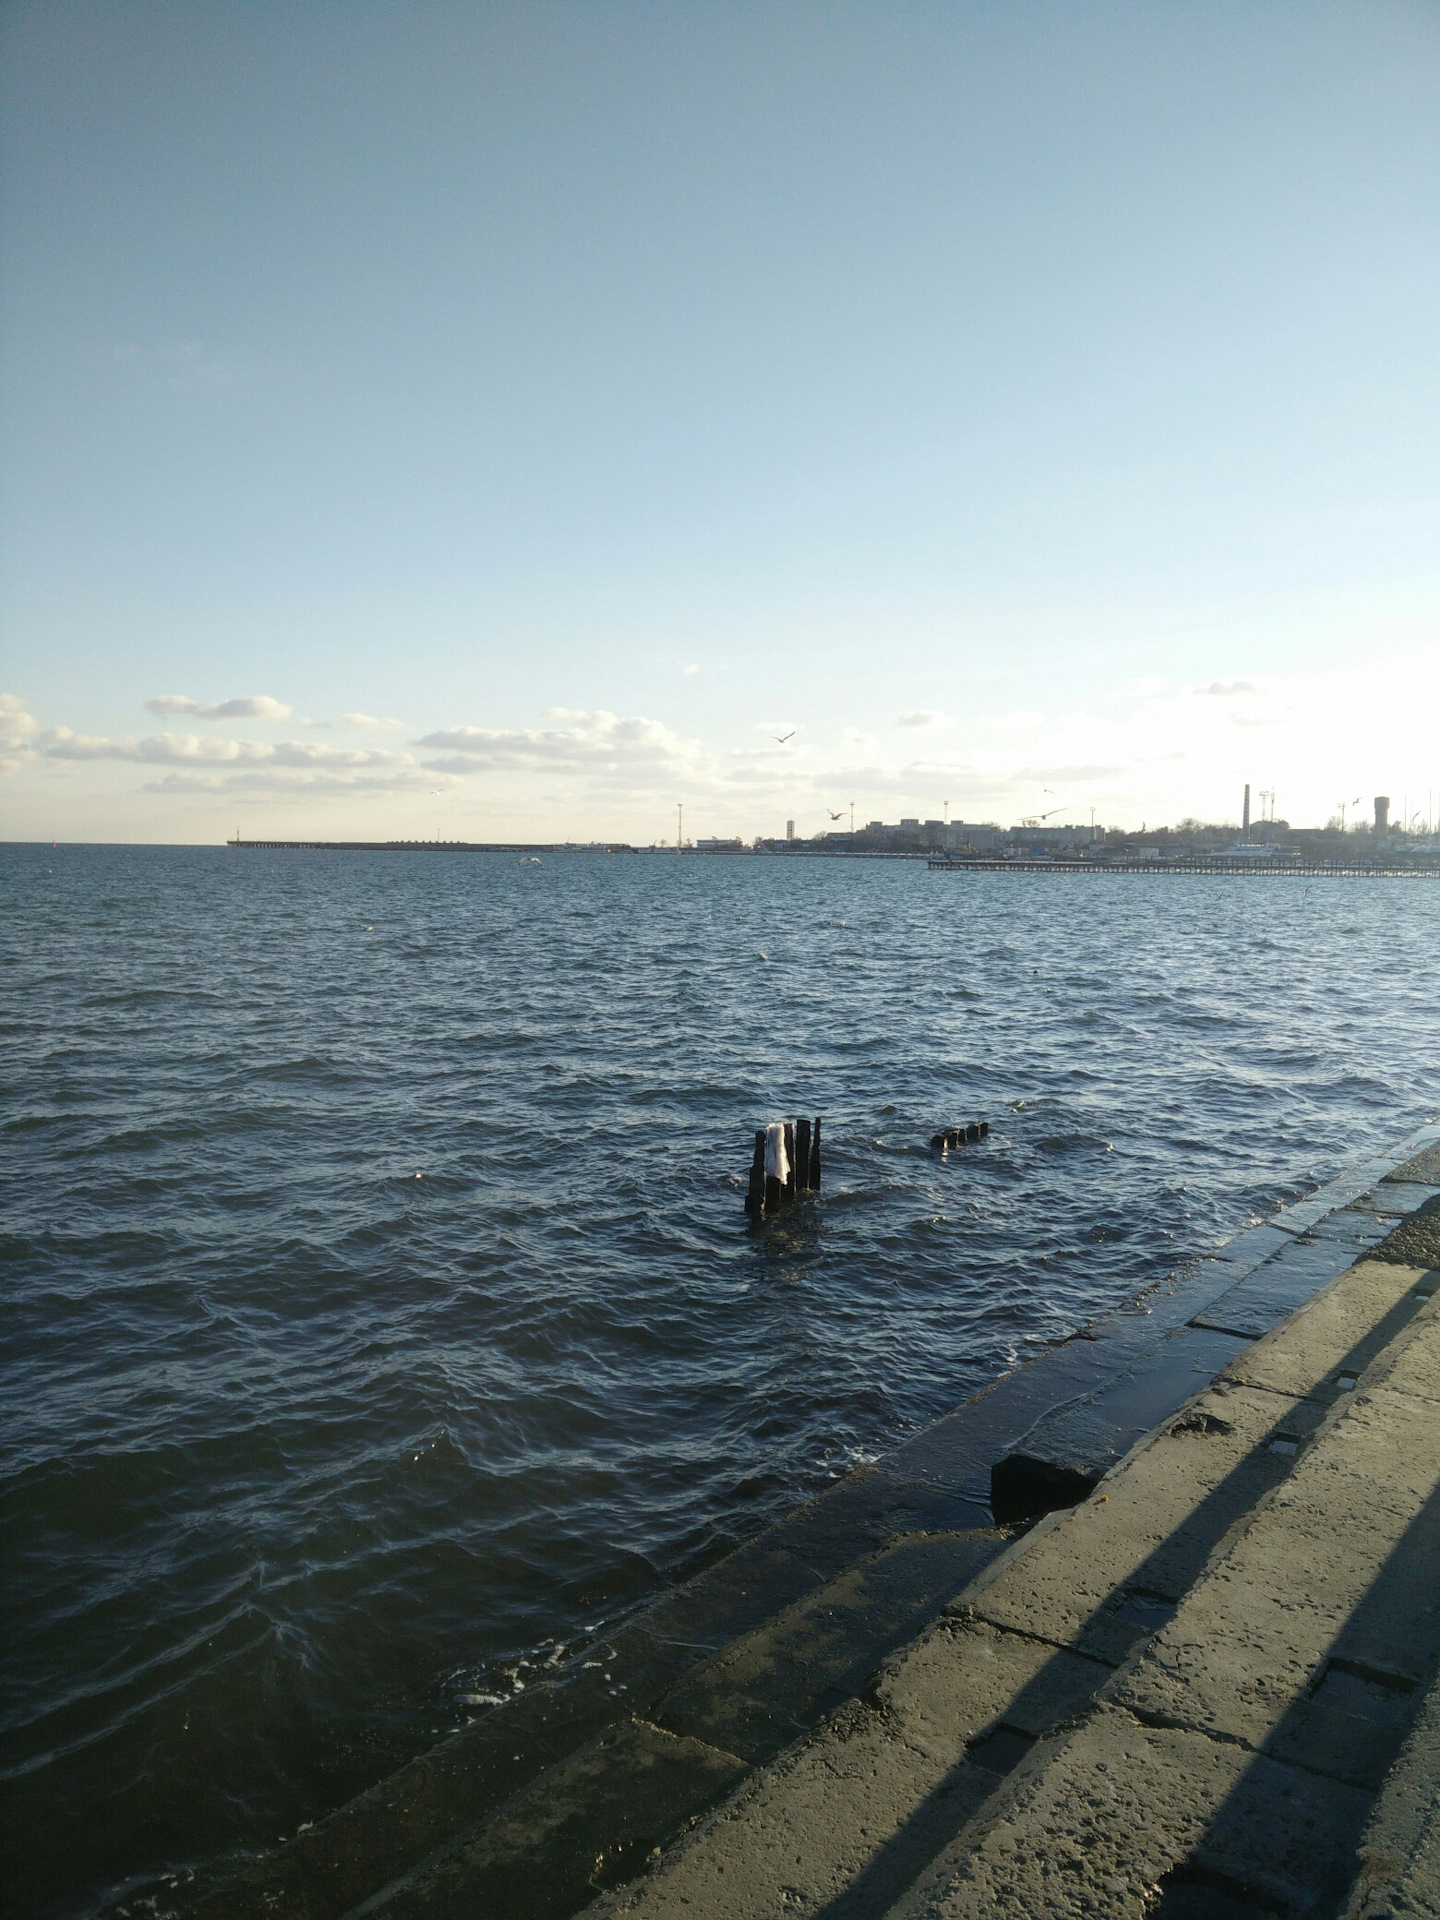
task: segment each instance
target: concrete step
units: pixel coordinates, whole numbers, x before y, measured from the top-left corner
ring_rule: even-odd
[[[648,1718],[633,1718],[548,1772],[499,1812],[368,1900],[358,1911],[392,1920],[465,1920],[477,1913],[512,1920],[547,1920],[577,1911],[599,1887],[631,1878],[654,1848],[729,1792],[754,1766],[769,1759],[850,1696],[886,1655],[908,1640],[968,1583],[1005,1540],[986,1532],[913,1536],[884,1549],[817,1589],[689,1674],[659,1700]]]
[[[1440,1687],[1432,1682],[1396,1761],[1372,1809],[1357,1847],[1358,1869],[1342,1920],[1440,1920],[1440,1736]]]
[[[992,1506],[998,1518],[1011,1521],[1083,1498],[1144,1433],[1191,1397],[1203,1380],[1215,1379],[1234,1356],[1275,1327],[1387,1236],[1394,1222],[1357,1208],[1345,1208],[1270,1248],[1252,1269],[1191,1311],[1185,1323],[1164,1334],[1113,1377],[1073,1403],[1046,1415],[1016,1448],[997,1461],[992,1474]],[[1268,1237],[1276,1228],[1256,1230]]]
[[[1038,1742],[1002,1789],[894,1907],[895,1920],[965,1920],[998,1914],[1151,1916],[1334,1913],[1355,1879],[1364,1828],[1440,1661],[1440,1323],[1423,1270],[1368,1261],[1201,1400],[1196,1412],[1235,1408],[1248,1398],[1285,1402],[1287,1430],[1301,1406],[1294,1389],[1323,1417],[1297,1444],[1294,1467],[1226,1536],[1172,1614],[1133,1648],[1082,1719]]]
[[[1361,1256],[1389,1237],[1394,1259],[1428,1268],[1440,1262],[1440,1148],[1433,1128],[1422,1128],[1411,1139],[1420,1150],[1406,1157],[1380,1154],[1358,1164],[1305,1200],[1239,1237],[1168,1286],[1148,1331],[1119,1366],[1069,1400],[1047,1409],[1031,1428],[995,1460],[991,1475],[991,1507],[998,1521],[1012,1522],[1081,1500],[1145,1432],[1196,1392],[1200,1379],[1216,1377],[1231,1356],[1278,1325]],[[1397,1216],[1412,1215],[1402,1247],[1395,1241]],[[1113,1339],[1108,1321],[1100,1326]]]
[[[871,1920],[880,1913],[1076,1912],[1066,1888],[1109,1903],[1098,1910],[1140,1914],[1144,1900],[1131,1873],[1124,1899],[1087,1879],[1074,1888],[1027,1796],[1049,1793],[1047,1819],[1077,1833],[1096,1785],[1124,1766],[1213,1811],[1253,1760],[1270,1790],[1291,1792],[1294,1752],[1243,1748],[1241,1734],[1180,1724],[1151,1729],[1114,1696],[1147,1649],[1189,1632],[1192,1608],[1268,1508],[1300,1479],[1336,1473],[1329,1427],[1369,1405],[1373,1379],[1433,1311],[1424,1274],[1384,1260],[1359,1267],[1147,1438],[1080,1508],[1053,1514],[996,1558],[914,1644],[889,1662],[861,1696],[740,1786],[721,1809],[641,1880],[597,1901],[589,1919],[795,1915],[827,1920]],[[1316,1814],[1336,1847],[1310,1849],[1323,1879],[1354,1840],[1395,1723],[1384,1718],[1406,1672],[1371,1633],[1324,1660],[1338,1620],[1353,1612],[1361,1568],[1314,1617],[1308,1666],[1290,1678],[1288,1701],[1319,1666],[1318,1698],[1288,1724],[1288,1739],[1336,1742],[1356,1704],[1348,1690],[1394,1681],[1370,1733],[1319,1785],[1286,1802],[1300,1823]],[[1385,1390],[1412,1396],[1411,1423],[1434,1418],[1415,1393],[1419,1374]],[[1301,1599],[1318,1547],[1297,1567],[1291,1542],[1291,1599]],[[1024,1814],[1023,1853],[1037,1864],[1021,1876],[1009,1837]],[[1244,1623],[1227,1616],[1213,1638],[1246,1646]],[[1175,1828],[1180,1841],[1144,1886],[1178,1864],[1191,1828]],[[1348,1472],[1353,1494],[1375,1464],[1363,1450]],[[1425,1441],[1412,1495],[1431,1470]],[[993,1834],[993,1871],[975,1873]],[[1371,1561],[1390,1535],[1370,1529]],[[1409,1509],[1399,1497],[1390,1532]],[[1221,1853],[1235,1844],[1219,1827]],[[1384,1425],[1400,1417],[1387,1401]]]

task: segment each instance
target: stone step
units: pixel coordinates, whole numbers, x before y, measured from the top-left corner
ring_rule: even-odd
[[[998,1520],[1013,1521],[1082,1499],[1145,1432],[1190,1398],[1202,1382],[1216,1378],[1235,1355],[1278,1325],[1391,1233],[1394,1222],[1364,1209],[1343,1208],[1273,1246],[1266,1243],[1274,1228],[1256,1229],[1264,1255],[1249,1271],[1193,1309],[1185,1324],[1163,1334],[1112,1377],[1072,1403],[1047,1414],[992,1470],[992,1508]]]
[[[641,1880],[596,1900],[588,1920],[790,1914],[826,1920],[865,1920],[908,1903],[961,1882],[975,1837],[1018,1789],[1053,1767],[1052,1794],[1068,1804],[1086,1767],[1120,1765],[1107,1744],[1118,1728],[1132,1736],[1133,1755],[1182,1797],[1188,1769],[1203,1760],[1201,1801],[1234,1785],[1235,1767],[1211,1734],[1185,1727],[1135,1733],[1135,1716],[1110,1698],[1136,1656],[1171,1628],[1266,1506],[1292,1484],[1340,1409],[1359,1408],[1373,1371],[1430,1311],[1424,1275],[1389,1262],[1374,1262],[1353,1272],[1287,1327],[1255,1346],[1246,1378],[1233,1369],[1143,1441],[1081,1507],[1052,1514],[993,1560],[935,1624],[888,1664],[859,1697],[742,1784],[721,1809]],[[1366,1790],[1337,1775],[1315,1790],[1329,1831],[1353,1837],[1366,1806]],[[1071,1912],[1072,1907],[1005,1903],[999,1869],[967,1912]],[[1349,1669],[1338,1665],[1319,1713],[1348,1712]],[[1265,1755],[1274,1786],[1292,1770],[1289,1759]],[[1072,1764],[1065,1757],[1077,1726],[1091,1741]],[[1031,1875],[1024,1900],[1048,1898]],[[1140,1896],[1109,1910],[1140,1914]],[[1025,1843],[1040,1855],[1039,1825]],[[1368,1642],[1357,1664],[1380,1657]],[[1359,1387],[1341,1387],[1353,1368]]]
[[[1169,1617],[1138,1641],[1082,1718],[1037,1742],[1001,1789],[893,1907],[894,1920],[975,1920],[997,1914],[1153,1916],[1297,1914],[1336,1910],[1354,1881],[1366,1823],[1440,1663],[1440,1325],[1422,1269],[1369,1261],[1254,1354],[1243,1385],[1232,1377],[1198,1402],[1196,1412],[1273,1399],[1319,1423],[1297,1441],[1294,1467],[1230,1532]]]
[[[901,1540],[827,1582],[693,1671],[658,1699],[647,1718],[631,1718],[549,1772],[490,1817],[357,1908],[382,1920],[460,1920],[478,1913],[504,1920],[548,1920],[575,1912],[600,1887],[632,1877],[651,1850],[724,1796],[751,1768],[770,1758],[849,1697],[885,1656],[907,1641],[969,1582],[1005,1540],[986,1530],[963,1534],[928,1534]]]
[[[1403,1914],[1417,1920],[1440,1920],[1440,1720],[1440,1686],[1432,1683],[1415,1717],[1396,1762],[1374,1804],[1357,1846],[1358,1869],[1342,1920],[1398,1920]]]

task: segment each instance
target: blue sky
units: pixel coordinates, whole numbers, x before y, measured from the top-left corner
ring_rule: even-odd
[[[208,840],[225,831],[660,838],[681,799],[697,833],[821,827],[829,809],[1012,820],[1053,805],[1116,823],[1238,812],[1238,783],[1277,788],[1281,813],[1312,822],[1359,793],[1440,794],[1433,716],[1439,691],[1440,15],[1432,5],[800,5],[11,3],[0,20],[4,236],[0,317],[4,818],[9,836]]]

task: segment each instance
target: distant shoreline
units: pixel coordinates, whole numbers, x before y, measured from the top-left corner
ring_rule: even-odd
[[[685,848],[686,857],[758,857],[926,861],[931,870],[960,872],[1074,874],[1117,874],[1323,878],[1440,878],[1440,861],[1329,861],[1310,859],[1258,859],[1242,855],[1184,856],[1171,859],[1141,859],[1129,856],[1071,859],[939,855],[923,851],[840,848],[792,846]],[[224,843],[232,850],[416,853],[498,853],[532,857],[569,853],[674,854],[670,847],[638,847],[628,843],[490,843],[455,841],[356,841],[246,840],[235,838]]]

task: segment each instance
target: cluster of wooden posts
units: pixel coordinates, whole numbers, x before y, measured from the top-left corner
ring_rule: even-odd
[[[819,1191],[821,1183],[821,1119],[817,1115],[813,1121],[804,1118],[794,1122],[777,1122],[756,1130],[754,1154],[745,1206],[747,1214],[758,1217],[775,1212],[794,1202],[800,1193]]]
[[[932,1149],[942,1152],[977,1143],[989,1134],[988,1123],[981,1121],[947,1129],[932,1136],[930,1143]]]

